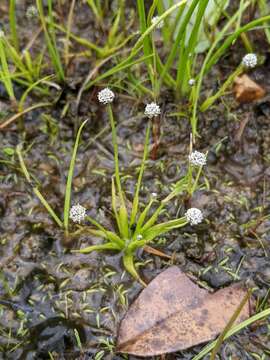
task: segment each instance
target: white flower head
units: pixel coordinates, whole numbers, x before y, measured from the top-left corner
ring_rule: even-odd
[[[245,67],[250,68],[254,68],[257,64],[257,55],[253,53],[249,53],[245,55],[242,60],[242,63]]]
[[[160,106],[158,105],[154,102],[153,102],[151,103],[150,103],[146,105],[144,114],[149,118],[152,118],[157,116],[160,115],[161,109],[160,111]]]
[[[36,7],[33,5],[31,5],[27,8],[26,13],[26,17],[29,19],[31,19],[37,16],[38,15],[38,11]]]
[[[189,79],[188,83],[190,86],[194,86],[196,82],[197,81],[193,78]]]
[[[193,151],[189,156],[189,162],[193,165],[198,166],[202,166],[206,165],[207,161],[206,156],[205,154],[198,151]]]
[[[151,195],[153,198],[156,198],[158,194],[156,192],[152,192]]]
[[[69,216],[75,223],[79,223],[84,220],[84,219],[86,215],[86,209],[82,206],[79,204],[75,204],[77,205],[73,205],[70,210]]]
[[[140,234],[137,235],[137,240],[139,240],[143,239],[143,236]]]
[[[108,104],[114,101],[115,95],[113,91],[108,88],[105,88],[99,92],[98,95],[98,99],[100,103],[104,104]]]
[[[152,18],[151,23],[154,24],[155,24],[159,21],[160,17],[158,16],[156,16]],[[157,24],[156,28],[159,29],[161,29],[164,25],[164,21],[162,20]]]
[[[203,216],[202,211],[196,208],[191,208],[186,211],[185,216],[187,220],[190,224],[191,225],[196,225],[202,222],[203,220]]]

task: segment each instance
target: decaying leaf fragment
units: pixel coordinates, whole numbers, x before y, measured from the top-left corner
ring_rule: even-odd
[[[174,265],[160,274],[145,288],[131,306],[120,325],[117,348],[118,352],[133,354],[139,356],[153,356],[185,349],[190,347],[210,340],[217,336],[224,328],[239,305],[246,293],[244,289],[237,284],[218,291],[212,294],[196,285],[183,273]],[[242,310],[237,322],[240,322],[249,317],[249,307],[247,303]]]
[[[262,87],[252,80],[251,80],[249,76],[245,74],[241,76],[236,78],[235,80],[235,84],[234,89],[236,100],[242,103],[255,101],[256,100],[260,99],[265,96],[265,91]]]

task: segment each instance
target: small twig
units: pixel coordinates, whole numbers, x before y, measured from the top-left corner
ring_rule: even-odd
[[[247,116],[246,115],[245,119],[243,119],[240,123],[240,125],[235,136],[235,140],[238,142],[240,142],[244,131],[247,124],[249,120],[249,117]]]
[[[39,27],[38,31],[35,34],[31,40],[30,38],[30,40],[27,44],[25,48],[24,47],[23,51],[25,50],[29,50],[33,45],[36,40],[42,32],[42,27]]]

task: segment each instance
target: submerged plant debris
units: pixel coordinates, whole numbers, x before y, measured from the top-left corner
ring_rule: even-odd
[[[270,187],[270,129],[269,125],[270,107],[269,4],[264,0],[219,1],[205,0],[199,1],[61,0],[57,1],[3,0],[0,4],[0,313],[0,359],[19,360],[41,359],[60,360],[88,359],[99,360],[138,360],[140,356],[117,352],[116,342],[121,322],[146,288],[126,271],[122,261],[124,252],[105,251],[82,254],[73,251],[103,244],[104,239],[85,230],[93,227],[85,214],[112,231],[116,231],[117,225],[113,214],[111,184],[115,174],[115,152],[108,113],[97,97],[102,89],[109,88],[116,95],[112,107],[115,120],[119,158],[119,169],[127,212],[131,211],[145,143],[145,133],[150,123],[149,155],[141,185],[139,208],[143,209],[151,201],[157,204],[173,193],[168,205],[161,211],[159,221],[164,222],[184,217],[189,208],[202,211],[204,221],[165,233],[134,252],[134,266],[146,284],[174,268],[193,278],[192,287],[210,299],[237,288],[240,304],[242,291],[238,289],[236,282],[252,290],[255,303],[254,316],[261,314],[260,320],[246,326],[223,342],[218,354],[220,359],[267,360],[270,356],[270,260]],[[233,86],[234,80],[244,73],[261,88],[249,102],[236,101]],[[169,350],[166,360],[184,360],[199,359],[204,345],[191,341],[185,351],[183,346]],[[198,182],[189,188],[180,181],[189,171],[189,155],[199,153]],[[71,185],[70,205],[66,200],[67,178],[78,128],[87,120],[78,145]],[[38,190],[58,217],[56,222],[37,196]],[[251,67],[245,67],[241,60],[249,53],[257,56]],[[207,341],[223,330],[225,320],[217,331],[213,330],[209,336],[203,331],[202,341]],[[63,209],[80,204],[81,209],[70,214],[76,221],[68,221],[70,213]],[[165,358],[148,351],[147,358],[156,360]],[[29,178],[25,178],[21,159],[23,159]],[[202,356],[208,360],[209,351]]]

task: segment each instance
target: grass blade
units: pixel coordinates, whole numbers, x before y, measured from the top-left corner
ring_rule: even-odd
[[[19,44],[17,32],[16,19],[16,0],[10,0],[9,13],[9,19],[12,42],[17,51],[19,50]]]

